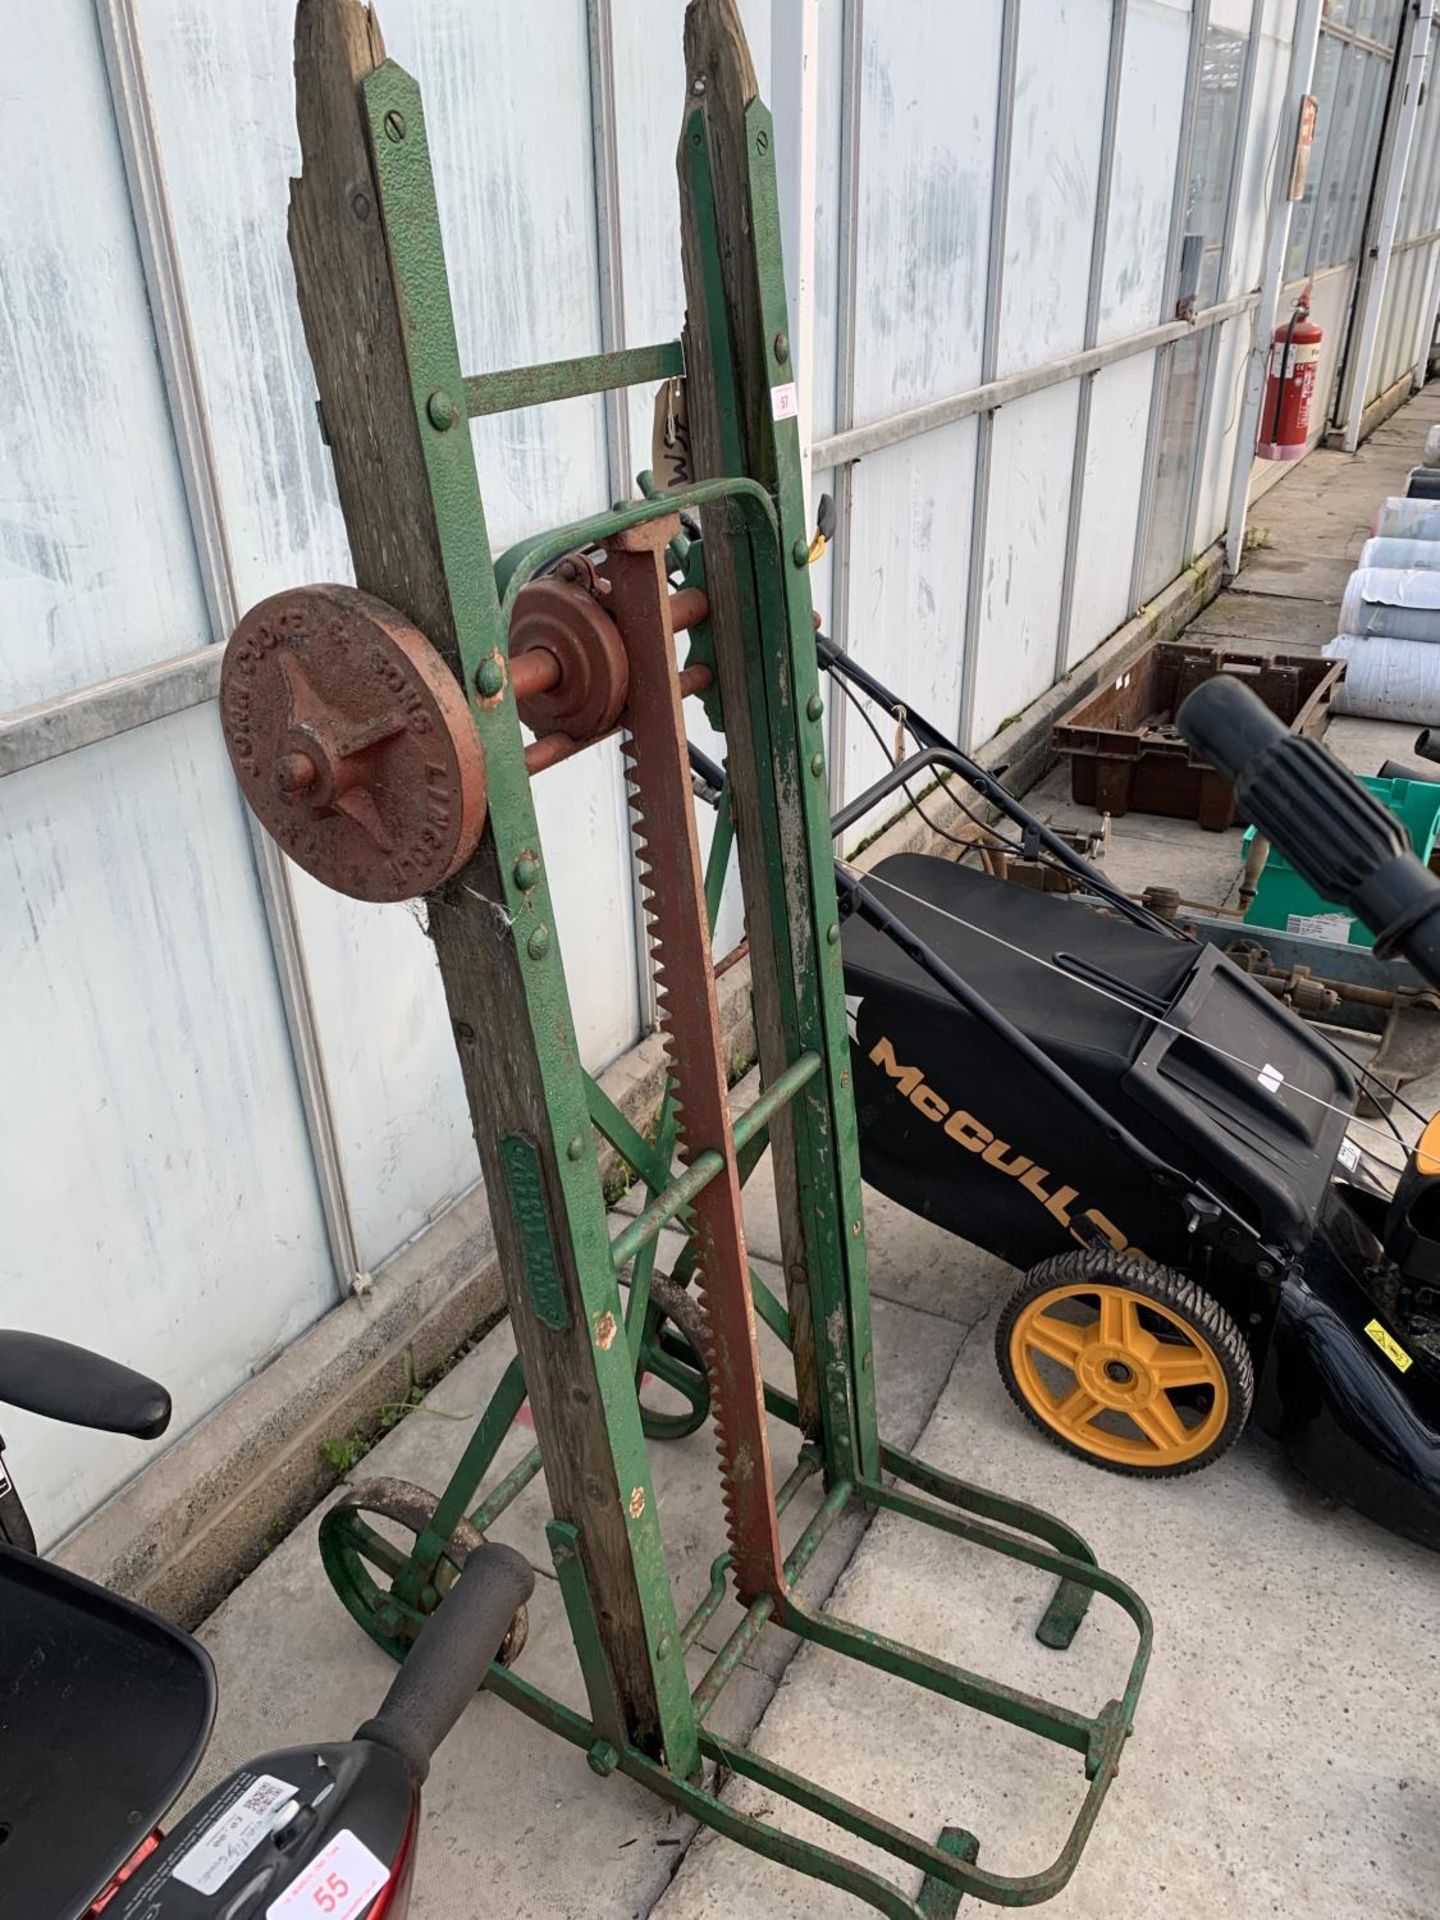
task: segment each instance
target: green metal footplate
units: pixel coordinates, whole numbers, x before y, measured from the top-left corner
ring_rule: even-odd
[[[952,1915],[963,1894],[1014,1907],[1047,1900],[1067,1883],[1120,1763],[1151,1650],[1146,1606],[1066,1525],[1023,1503],[970,1486],[883,1442],[878,1435],[858,1149],[852,1096],[796,421],[783,405],[747,406],[739,329],[748,310],[774,390],[791,378],[770,115],[719,63],[689,90],[681,140],[687,196],[687,341],[481,377],[461,374],[419,86],[390,61],[361,82],[361,106],[467,695],[486,759],[492,843],[521,975],[547,1114],[541,1140],[509,1133],[498,1144],[525,1272],[507,1275],[512,1311],[529,1339],[594,1331],[595,1399],[621,1488],[631,1488],[625,1531],[654,1686],[650,1722],[632,1726],[593,1589],[583,1511],[551,1520],[547,1539],[586,1685],[589,1713],[578,1713],[502,1663],[491,1667],[489,1690],[585,1753],[597,1774],[621,1773],[732,1840],[893,1916]],[[803,1275],[804,1319],[750,1273],[753,1314],[794,1351],[813,1406],[766,1383],[765,1409],[801,1432],[799,1460],[774,1497],[780,1515],[812,1481],[822,1497],[784,1557],[784,1581],[755,1598],[693,1689],[682,1664],[731,1589],[730,1553],[715,1560],[706,1597],[682,1624],[664,1568],[644,1441],[693,1433],[708,1412],[705,1363],[653,1296],[658,1237],[730,1163],[702,1140],[677,1170],[677,1116],[668,1096],[648,1141],[579,1067],[519,720],[505,674],[510,617],[521,589],[555,562],[683,510],[704,516],[711,572],[734,555],[731,627],[691,635],[725,669],[706,701],[743,701],[758,783],[747,886],[764,873],[784,1044],[749,1112],[733,1116],[733,1152],[742,1176],[755,1166],[783,1109],[792,1140],[801,1246],[786,1249],[787,1287]],[[1045,1870],[1018,1877],[987,1871],[975,1836],[957,1826],[923,1837],[708,1729],[723,1687],[763,1632],[775,1627],[1079,1755],[1086,1783],[1065,1846]],[[1093,1717],[999,1683],[806,1604],[796,1592],[825,1535],[848,1513],[893,1515],[1036,1569],[1057,1583],[1036,1635],[1056,1651],[1068,1648],[1096,1593],[1128,1615],[1138,1640],[1121,1693]],[[710,372],[726,475],[599,515],[516,546],[492,565],[469,434],[455,431],[457,395],[470,416],[672,376],[702,356]],[[433,1508],[414,1515],[409,1551],[342,1502],[320,1529],[325,1570],[354,1618],[391,1656],[402,1659],[425,1617],[442,1602],[470,1528],[486,1531],[543,1468],[538,1444],[480,1496],[528,1390],[517,1354]],[[713,1782],[738,1775],[890,1856],[907,1884],[730,1805]],[[633,1170],[647,1203],[611,1240],[587,1119]],[[704,876],[712,926],[735,838],[726,793]],[[683,1414],[641,1407],[647,1374],[682,1395]],[[744,221],[726,215],[725,168],[744,167]],[[696,10],[732,34],[733,0],[692,0]],[[736,271],[751,275],[750,307],[735,294]],[[689,1281],[693,1242],[670,1281]],[[697,580],[702,549],[690,544],[690,580]]]

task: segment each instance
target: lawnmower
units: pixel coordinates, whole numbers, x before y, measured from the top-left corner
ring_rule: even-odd
[[[863,872],[837,861],[862,1165],[866,1181],[899,1204],[1022,1270],[995,1329],[998,1368],[1016,1404],[1051,1440],[1101,1468],[1147,1478],[1191,1473],[1220,1459],[1253,1419],[1326,1491],[1400,1534],[1440,1548],[1440,1116],[1407,1156],[1354,1111],[1364,1071],[1222,954],[1132,901],[959,747],[821,635],[820,659],[838,685],[873,702],[908,730],[919,748],[833,817],[837,839],[894,793],[955,776],[1020,832],[1017,840],[987,828],[975,840],[1064,870],[1078,886],[1073,893],[1037,891],[934,854],[900,853]],[[1273,734],[1227,704],[1239,684],[1222,675],[1192,701],[1193,715],[1222,714],[1203,746],[1233,776],[1239,769],[1225,729],[1264,743],[1268,766],[1295,754],[1334,818],[1315,812],[1268,819],[1264,783],[1245,802],[1253,818],[1329,899],[1343,899],[1373,926],[1338,853],[1358,816],[1391,867],[1405,843],[1396,822],[1316,743]],[[1437,974],[1387,915],[1379,953],[1401,948],[1430,980]],[[1405,852],[1405,863],[1440,895],[1440,886]]]

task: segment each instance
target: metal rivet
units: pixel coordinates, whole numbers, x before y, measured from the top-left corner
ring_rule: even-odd
[[[840,937],[840,933],[838,925],[832,923],[827,930],[827,941],[831,946],[838,944]]]
[[[812,722],[818,722],[822,717],[824,710],[824,704],[820,695],[816,693],[811,695],[807,703],[806,711],[808,719]]]
[[[792,560],[794,565],[798,567],[806,567],[809,562],[809,542],[803,538],[796,540],[792,548]]]
[[[491,654],[486,656],[478,665],[475,676],[475,683],[477,690],[482,697],[493,698],[502,692],[504,685],[504,672],[499,660],[495,655]]]
[[[450,430],[457,422],[459,417],[458,410],[453,399],[445,389],[439,387],[429,395],[427,402],[427,415],[433,427],[442,432]]]
[[[385,116],[383,124],[387,136],[393,141],[398,142],[404,139],[406,132],[406,123],[402,114],[396,110],[391,110]]]
[[[547,927],[541,925],[532,932],[527,943],[527,951],[532,959],[539,960],[545,957],[550,947],[550,934]]]
[[[790,347],[787,334],[782,330],[775,334],[772,345],[775,359],[782,364],[788,362],[790,353]]]
[[[667,1629],[661,1633],[657,1640],[655,1650],[658,1658],[667,1659],[673,1651],[674,1643],[672,1636]]]
[[[811,758],[809,765],[812,775],[818,777],[824,774],[825,766],[823,753],[817,751]]]
[[[756,149],[762,154],[768,151],[769,145],[769,136],[767,131],[763,128],[757,131],[756,140]]]
[[[574,1135],[567,1145],[567,1157],[572,1161],[578,1161],[583,1157],[585,1149],[584,1139],[579,1135]]]
[[[516,885],[527,891],[535,887],[541,875],[541,870],[539,862],[534,855],[527,853],[521,855],[517,860],[513,871]]]

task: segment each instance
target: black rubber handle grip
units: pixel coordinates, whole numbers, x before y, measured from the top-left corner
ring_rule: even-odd
[[[103,1355],[39,1334],[4,1329],[0,1334],[0,1402],[61,1422],[150,1440],[162,1434],[169,1423],[172,1401],[163,1386]]]
[[[1432,984],[1440,985],[1440,881],[1415,858],[1400,822],[1317,741],[1292,735],[1249,689],[1231,675],[1217,674],[1194,690],[1175,717],[1182,736],[1234,782],[1242,808],[1264,836],[1274,842],[1322,898],[1349,907],[1376,936],[1376,954],[1402,951]]]
[[[527,1601],[534,1587],[534,1571],[520,1552],[488,1541],[470,1554],[458,1579],[424,1627],[393,1682],[376,1716],[357,1729],[356,1738],[374,1741],[397,1752],[417,1781],[424,1782],[433,1756],[483,1682],[518,1609]]]

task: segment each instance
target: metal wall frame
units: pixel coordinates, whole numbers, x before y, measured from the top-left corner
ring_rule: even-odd
[[[1223,297],[1229,285],[1239,212],[1239,189],[1241,184],[1266,0],[1252,0],[1247,44],[1230,161],[1230,179],[1216,285],[1217,293]],[[1184,517],[1187,543],[1193,555],[1200,542],[1196,526],[1202,461],[1207,448],[1221,340],[1217,333],[1207,342],[1206,361],[1197,428],[1196,457],[1192,465]]]
[[[1251,343],[1246,360],[1225,531],[1225,572],[1232,577],[1241,567],[1258,428],[1271,342],[1284,277],[1293,204],[1287,195],[1290,171],[1285,158],[1293,155],[1302,100],[1311,90],[1321,25],[1322,0],[1300,0],[1292,31],[1290,64],[1262,263],[1260,294],[1253,318]]]
[[[1165,272],[1162,287],[1162,313],[1175,311],[1199,91],[1202,77],[1204,43],[1209,24],[1210,0],[1192,0],[1185,94],[1177,153]],[[1173,352],[1168,346],[1156,355],[1132,558],[1129,601],[1132,608],[1142,604],[1142,581],[1151,525],[1159,449],[1159,424],[1162,416],[1165,387]]]
[[[616,102],[612,0],[586,0],[589,65],[589,97],[602,353],[613,353],[627,346],[625,306],[619,150],[616,135]],[[635,488],[627,389],[614,387],[603,395],[607,483],[612,503],[628,499]],[[629,868],[631,918],[636,950],[636,1012],[642,1033],[654,1030],[658,1012],[639,862],[632,846]]]
[[[854,423],[860,174],[861,86],[866,0],[843,0],[841,43],[839,184],[836,291],[835,434],[810,448],[811,473],[834,469],[834,495],[837,525],[831,576],[831,638],[844,650],[848,650],[854,496],[854,461],[826,455]],[[832,798],[837,804],[843,797],[849,702],[841,698],[830,702],[827,747]]]
[[[1373,359],[1382,318],[1401,197],[1407,175],[1414,128],[1424,90],[1430,51],[1434,0],[1407,0],[1402,35],[1395,59],[1386,123],[1380,142],[1376,180],[1361,246],[1361,266],[1343,372],[1338,412],[1343,425],[1342,449],[1354,453],[1358,444]]]
[[[230,632],[239,616],[235,573],[167,192],[134,0],[97,0],[97,19],[183,484],[216,644]],[[279,848],[245,810],[334,1270],[342,1298],[369,1286],[359,1253],[289,871]],[[50,756],[33,751],[35,742],[49,738],[53,755],[211,697],[218,682],[219,644],[210,674],[198,671],[195,653],[85,689],[7,719],[12,761],[22,766]]]
[[[1106,81],[1083,340],[1085,352],[1096,350],[1104,282],[1105,253],[1113,188],[1114,160],[1129,0],[1112,0]],[[1096,369],[1089,369],[1080,378],[1053,678],[1059,680],[1067,670],[1093,394]]]
[[[997,114],[986,269],[986,299],[982,325],[981,382],[970,398],[991,394],[967,411],[978,414],[973,498],[962,645],[960,698],[955,735],[963,749],[971,744],[978,663],[978,639],[988,525],[994,414],[1000,400],[993,397],[996,381],[1011,155],[1013,136],[1020,0],[1004,0],[998,73],[999,110]]]

